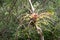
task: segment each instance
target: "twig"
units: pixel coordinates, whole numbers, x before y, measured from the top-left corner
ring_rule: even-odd
[[[40,35],[40,39],[43,40],[44,40],[44,38],[43,33],[41,28],[36,25],[36,29],[39,35]]]
[[[30,5],[33,13],[34,13],[35,9],[32,4],[31,0],[29,0]]]

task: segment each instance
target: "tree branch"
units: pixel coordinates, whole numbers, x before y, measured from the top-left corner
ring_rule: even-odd
[[[32,11],[33,14],[35,10],[32,4],[31,0],[29,0],[29,1]]]
[[[44,40],[44,36],[41,28],[36,25],[36,29],[39,35],[40,35],[40,39],[43,40]]]

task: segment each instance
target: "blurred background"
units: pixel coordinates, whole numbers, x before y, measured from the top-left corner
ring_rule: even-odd
[[[0,0],[0,40],[28,40],[30,38],[32,40],[40,40],[40,38],[38,34],[35,29],[35,28],[32,27],[30,28],[27,27],[28,23],[27,23],[29,19],[29,16],[25,17],[27,14],[30,14],[30,8],[31,10],[30,5],[28,1],[29,0]],[[43,13],[44,12],[49,12],[51,14],[50,17],[48,16],[45,15],[47,14],[40,16],[41,17],[43,18],[39,18],[40,19],[36,22],[39,22],[37,25],[41,27],[43,32],[44,38],[46,40],[60,40],[60,0],[32,0],[32,3],[35,9],[35,12],[39,14]],[[23,16],[24,18],[21,20],[21,19]],[[19,25],[20,27],[18,30]],[[45,16],[43,17],[42,16]]]

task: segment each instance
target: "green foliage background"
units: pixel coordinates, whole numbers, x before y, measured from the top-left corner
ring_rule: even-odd
[[[30,8],[30,6],[28,0],[0,0],[0,40],[18,40],[16,39],[21,40],[28,40],[26,39],[31,38],[31,40],[39,40],[40,39],[38,34],[37,33],[37,32],[34,27],[30,27],[30,28],[27,27],[29,19],[29,16],[26,17],[25,16],[28,14],[30,14],[29,10]],[[36,22],[39,24],[36,24],[42,28],[45,40],[60,40],[60,0],[32,0],[32,3],[35,9],[35,12],[39,13],[39,14],[43,12],[47,12],[46,11],[51,13],[51,17],[47,16],[43,18],[38,18],[40,19]],[[17,29],[20,25],[20,27],[17,31]],[[23,17],[25,17],[25,19],[24,21],[24,18]],[[23,18],[23,20],[20,19]],[[22,24],[21,22],[22,20]],[[17,34],[17,38],[16,36]],[[29,9],[28,10],[28,8],[29,8]],[[52,14],[52,12],[53,12],[53,13]],[[41,17],[41,16],[40,15],[40,17]],[[47,18],[48,17],[50,18]],[[22,26],[21,27],[21,25],[22,25]]]

